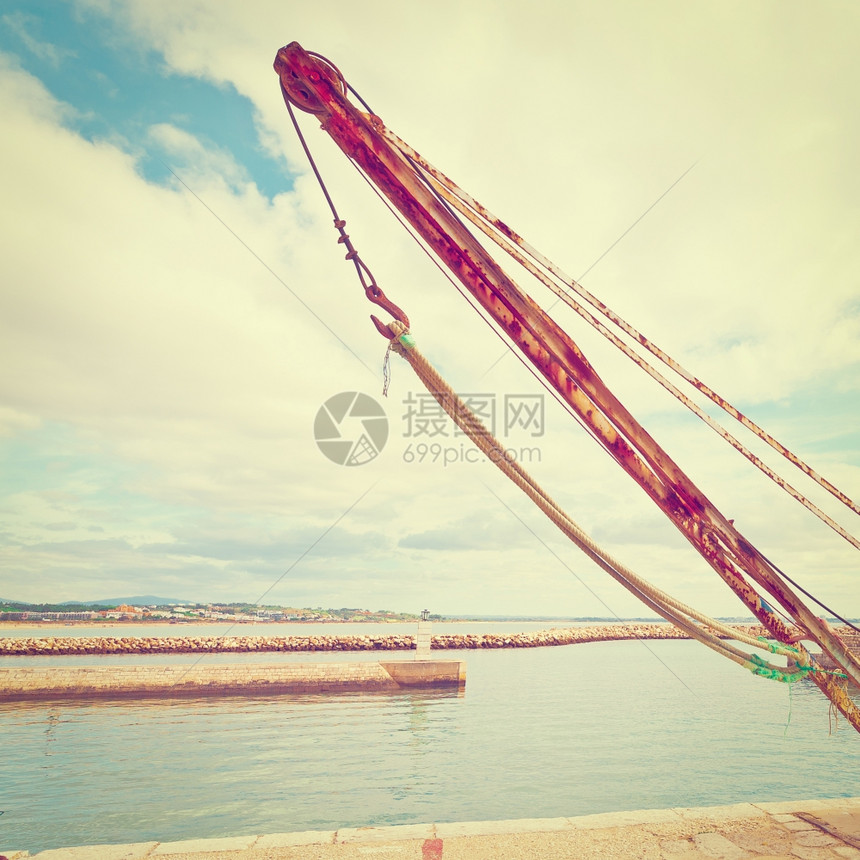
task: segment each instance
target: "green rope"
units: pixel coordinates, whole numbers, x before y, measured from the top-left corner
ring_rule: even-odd
[[[755,675],[780,682],[785,683],[792,684],[802,679],[809,673],[817,669],[813,666],[797,666],[795,671],[789,672],[778,669],[765,662],[762,658],[751,652],[750,661],[746,667]]]
[[[831,670],[826,670],[814,664],[802,665],[795,664],[795,671],[789,672],[778,669],[767,663],[756,654],[750,653],[750,662],[745,666],[755,675],[784,683],[792,684],[804,678],[807,674],[814,672],[844,679],[848,677],[845,673]],[[790,649],[790,646],[781,646],[789,649],[799,653],[798,649]]]
[[[797,664],[795,671],[789,672],[778,669],[767,663],[756,654],[750,653],[750,662],[746,666],[752,673],[758,676],[785,683],[792,684],[802,679],[811,672],[830,675],[839,678],[847,678],[846,674],[836,671],[826,670],[814,665],[803,666]]]
[[[800,653],[799,649],[791,646],[769,640],[767,637],[761,636],[756,638],[763,643],[761,647],[766,649],[775,654],[790,655],[799,655]]]

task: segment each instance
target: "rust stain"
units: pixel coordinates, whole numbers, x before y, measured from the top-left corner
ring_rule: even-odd
[[[441,860],[443,853],[443,841],[437,838],[425,840],[422,846],[422,860]]]

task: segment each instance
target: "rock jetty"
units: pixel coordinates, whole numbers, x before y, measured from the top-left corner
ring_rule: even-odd
[[[82,637],[0,638],[0,656],[23,655],[88,655],[204,653],[374,651],[389,652],[415,649],[415,636],[406,635],[234,636],[219,636],[111,637]],[[593,626],[543,630],[508,634],[443,634],[432,637],[431,648],[441,650],[466,650],[546,647],[605,641],[627,640],[688,639],[686,635],[670,624],[613,624]],[[756,636],[768,636],[765,628],[754,625],[737,626]]]

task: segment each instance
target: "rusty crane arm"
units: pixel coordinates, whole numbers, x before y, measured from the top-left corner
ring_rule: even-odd
[[[378,188],[579,417],[602,446],[642,488],[753,613],[779,641],[791,641],[793,631],[778,618],[748,580],[757,584],[860,685],[860,663],[823,619],[817,618],[759,551],[752,546],[614,396],[573,340],[506,274],[452,211],[443,205],[408,160],[385,140],[381,118],[357,108],[350,100],[341,75],[331,64],[294,42],[279,50],[275,63],[285,100],[318,117],[323,129]],[[833,699],[835,681],[823,673],[811,673],[815,682]]]

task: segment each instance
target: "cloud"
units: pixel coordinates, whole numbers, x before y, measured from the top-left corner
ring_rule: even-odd
[[[237,163],[231,154],[210,144],[205,144],[193,135],[168,123],[159,123],[149,127],[149,137],[154,144],[164,149],[173,164],[177,164],[183,172],[193,170],[194,178],[207,177],[221,177],[235,186],[240,182],[245,185],[249,184],[249,178],[246,171]]]
[[[499,546],[505,546],[507,550],[532,544],[532,540],[524,529],[520,533],[518,541],[511,523],[507,517],[488,510],[482,514],[474,514],[432,529],[405,535],[398,542],[399,546],[406,549],[453,552],[470,551],[496,552]]]
[[[383,342],[367,320],[370,308],[343,257],[329,212],[289,127],[271,63],[278,46],[294,38],[332,58],[391,127],[572,273],[585,272],[690,166],[696,165],[586,276],[589,288],[750,414],[771,418],[801,453],[818,457],[835,481],[860,496],[855,439],[828,428],[856,425],[858,343],[857,152],[860,124],[853,106],[857,80],[850,30],[835,5],[787,12],[775,2],[756,9],[641,7],[631,3],[504,6],[501,12],[443,2],[429,12],[387,2],[302,5],[79,1],[74,8],[109,38],[157,53],[166,76],[193,75],[253,102],[259,148],[284,175],[284,192],[266,195],[253,184],[242,154],[161,108],[140,140],[86,140],[69,127],[75,112],[7,56],[0,68],[4,129],[0,164],[9,205],[0,216],[6,241],[0,302],[1,438],[33,467],[3,503],[9,577],[48,599],[62,583],[98,595],[125,591],[131,579],[237,599],[254,599],[367,490],[371,490],[284,581],[284,602],[390,606],[429,604],[444,610],[542,612],[568,600],[585,614],[602,614],[542,544],[500,510],[484,483],[504,494],[502,478],[481,464],[406,463],[402,421],[403,398],[418,385],[396,356],[387,408],[393,432],[379,461],[352,471],[330,463],[312,442],[313,417],[323,400],[343,390],[363,390],[380,399]],[[353,240],[390,297],[408,311],[420,346],[459,391],[538,392],[534,379],[509,357],[485,374],[503,347],[404,235],[310,116],[301,122]],[[856,600],[842,580],[851,558],[800,518],[676,410],[560,305],[554,312],[619,396],[721,506],[804,576],[848,602]],[[738,605],[639,492],[563,413],[550,405],[534,473],[573,514],[642,572],[725,615]],[[142,146],[164,153],[183,181],[146,181]],[[812,39],[828,61],[799,64]],[[553,547],[559,539],[541,525],[538,534]],[[353,34],[373,30],[375,49]]]
[[[59,66],[63,60],[75,55],[73,51],[39,39],[34,36],[32,31],[39,28],[40,20],[36,16],[27,14],[19,10],[0,17],[0,22],[17,36],[26,49],[38,59],[54,66]]]

